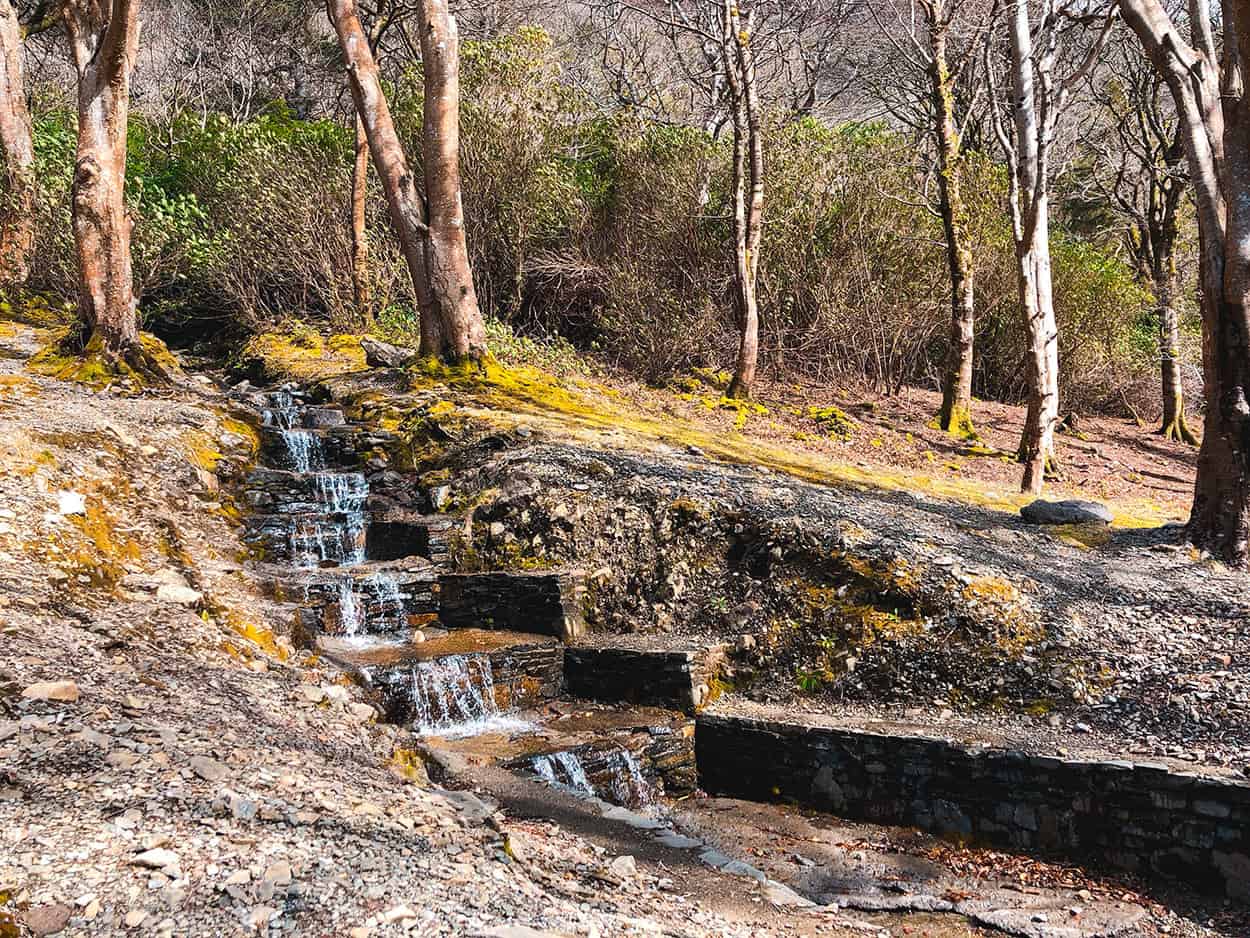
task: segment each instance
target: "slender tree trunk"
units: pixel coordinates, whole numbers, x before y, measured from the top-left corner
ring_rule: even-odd
[[[369,251],[366,223],[367,177],[369,165],[369,145],[363,122],[357,117],[355,123],[355,158],[353,170],[351,198],[352,274],[354,303],[366,331],[373,327],[372,301],[370,284]]]
[[[724,13],[726,69],[734,105],[735,275],[735,303],[740,335],[739,348],[734,374],[726,393],[730,398],[751,398],[756,378],[759,346],[758,273],[764,203],[764,173],[761,113],[749,27],[744,29],[736,1],[726,0]]]
[[[72,197],[72,220],[80,278],[78,311],[83,334],[99,340],[106,354],[131,359],[139,348],[136,299],[132,275],[131,234],[133,223],[125,207],[124,197],[130,76],[139,40],[138,0],[113,0],[112,6],[88,0],[70,0],[64,11],[78,77],[78,138]]]
[[[1043,198],[1037,221],[1037,230],[1032,240],[1017,249],[1020,301],[1024,312],[1029,345],[1027,359],[1029,394],[1019,453],[1024,470],[1021,491],[1041,494],[1046,474],[1054,464],[1054,433],[1058,418],[1058,377],[1057,330],[1051,288],[1052,282],[1045,199]]]
[[[1197,439],[1187,425],[1180,365],[1179,318],[1175,303],[1177,289],[1172,240],[1165,235],[1157,241],[1152,273],[1159,320],[1159,344],[1162,399],[1162,426],[1159,432],[1168,439],[1193,445],[1197,445]]]
[[[425,207],[417,189],[382,90],[377,67],[369,43],[356,13],[354,0],[327,0],[327,12],[336,32],[344,56],[350,86],[358,117],[364,127],[372,159],[386,197],[390,216],[411,276],[420,319],[422,348],[441,348],[442,330],[436,307],[432,300],[426,258],[427,229]]]
[[[426,193],[429,209],[429,234],[427,244],[427,269],[430,277],[432,298],[442,327],[438,336],[422,337],[422,352],[451,360],[482,359],[487,351],[484,325],[474,285],[465,235],[459,160],[459,40],[455,20],[448,11],[446,0],[422,0],[420,30],[425,94],[423,138]]]
[[[943,224],[951,286],[952,310],[949,351],[943,382],[943,397],[938,423],[945,432],[968,437],[974,432],[971,416],[975,307],[971,252],[968,245],[966,210],[963,203],[959,176],[960,142],[955,123],[951,81],[946,55],[946,26],[940,20],[936,6],[926,5],[925,12],[930,18],[929,28],[932,56],[930,74],[938,150],[938,177],[939,209]]]
[[[1034,56],[1027,0],[1015,0],[1009,31],[1011,51],[1015,142],[1011,200],[1020,303],[1023,311],[1028,341],[1027,367],[1029,398],[1018,454],[1024,466],[1021,491],[1040,494],[1046,473],[1054,462],[1054,431],[1058,415],[1058,378],[1057,327],[1054,313],[1049,245],[1047,176],[1043,159],[1048,142],[1049,124],[1040,123],[1033,76]]]
[[[23,57],[23,33],[12,0],[0,0],[0,153],[3,157],[8,201],[0,206],[0,287],[24,284],[29,274],[29,264],[34,242],[34,210],[35,192],[33,130],[25,95]]]

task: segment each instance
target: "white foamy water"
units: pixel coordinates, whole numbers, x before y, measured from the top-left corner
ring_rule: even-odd
[[[613,778],[612,783],[613,793],[622,804],[640,808],[650,806],[653,802],[653,796],[650,785],[643,774],[635,756],[628,750],[622,749],[614,753],[610,763],[613,769]]]
[[[492,667],[487,655],[452,655],[416,665],[412,672],[410,694],[416,731],[423,735],[435,735],[451,738],[463,738],[490,732],[517,732],[531,728],[529,723],[500,712],[495,699]]]

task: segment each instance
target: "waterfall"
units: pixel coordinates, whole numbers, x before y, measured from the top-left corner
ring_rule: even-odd
[[[392,574],[382,571],[377,571],[370,576],[367,582],[367,588],[376,598],[377,610],[371,618],[371,623],[374,627],[372,631],[385,631],[407,625],[407,612],[402,594],[398,582]]]
[[[344,636],[355,636],[360,633],[365,624],[363,606],[357,599],[354,588],[354,584],[350,578],[346,578],[340,583],[339,596],[339,616]]]
[[[624,748],[614,753],[610,763],[613,771],[612,787],[613,793],[622,804],[640,808],[650,806],[653,800],[651,789],[633,753]]]
[[[322,471],[315,474],[316,497],[319,504],[323,506],[327,512],[350,514],[359,513],[363,508],[368,495],[368,483],[363,473],[356,472],[338,473]]]
[[[563,751],[554,754],[555,761],[564,771],[570,786],[579,792],[590,795],[594,795],[594,789],[588,778],[578,757],[572,751]]]
[[[531,758],[531,766],[540,779],[552,785],[557,784],[557,779],[554,762],[551,756],[545,755]]]
[[[400,630],[407,622],[407,610],[399,584],[392,573],[384,571],[376,571],[360,581],[348,576],[339,583],[339,617],[344,635],[349,637],[364,634],[377,634]]]
[[[453,655],[417,664],[412,670],[410,696],[413,708],[415,729],[419,734],[464,737],[492,731],[509,731],[526,728],[527,724],[500,714],[495,698],[492,668],[487,655]]]
[[[548,784],[565,786],[581,794],[594,795],[595,791],[585,772],[584,768],[576,754],[570,751],[562,751],[551,754],[533,757],[530,764],[536,775]]]
[[[320,437],[311,430],[303,429],[282,429],[280,433],[287,450],[288,456],[295,471],[301,473],[310,473],[324,469],[326,464],[325,456]]]

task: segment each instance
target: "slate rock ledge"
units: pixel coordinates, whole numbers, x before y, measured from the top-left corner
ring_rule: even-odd
[[[701,787],[711,794],[766,801],[781,799],[853,819],[915,827],[992,846],[1040,853],[1164,880],[1175,880],[1240,901],[1250,900],[1250,782],[1174,771],[1164,766],[1116,761],[1085,761],[1027,754],[1016,750],[969,746],[943,740],[705,713],[697,720],[696,745]]]

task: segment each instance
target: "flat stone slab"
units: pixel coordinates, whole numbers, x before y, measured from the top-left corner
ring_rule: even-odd
[[[1114,515],[1107,507],[1099,503],[1082,500],[1049,501],[1042,499],[1038,499],[1020,509],[1020,514],[1025,523],[1043,525],[1058,525],[1092,523],[1111,524]]]

